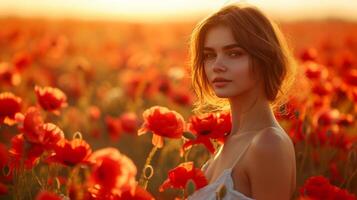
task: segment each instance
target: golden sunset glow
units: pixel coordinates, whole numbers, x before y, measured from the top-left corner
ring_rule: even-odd
[[[15,1],[11,0],[0,0],[0,12],[2,16],[14,16],[40,17],[44,16],[54,18],[71,18],[94,19],[110,19],[108,20],[116,19],[140,21],[160,21],[173,20],[178,21],[194,19],[196,17],[215,10],[226,4],[234,2],[242,2],[235,0],[196,0],[192,1],[188,0],[111,0],[40,0]],[[284,20],[297,19],[304,17],[320,18],[335,17],[353,19],[357,19],[357,16],[354,8],[357,8],[357,1],[351,0],[343,0],[339,1],[325,0],[323,4],[317,0],[302,1],[300,0],[291,0],[287,1],[279,0],[246,0],[243,2],[251,3],[262,8],[273,16]]]

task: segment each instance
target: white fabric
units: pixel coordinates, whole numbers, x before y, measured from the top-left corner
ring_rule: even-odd
[[[224,170],[220,176],[212,183],[196,191],[190,196],[189,195],[188,200],[215,200],[217,199],[216,190],[223,184],[225,185],[226,189],[226,193],[222,200],[253,200],[253,199],[246,196],[238,191],[234,189],[234,186],[233,181],[231,177],[232,168],[229,168]]]
[[[234,189],[234,185],[232,177],[232,171],[233,167],[227,169],[225,169],[217,179],[213,182],[195,191],[192,195],[188,196],[188,200],[218,200],[216,192],[224,185],[226,189],[226,193],[222,200],[255,200],[253,199],[248,197],[238,191]],[[235,166],[246,151],[249,147],[251,143],[250,141],[249,143],[243,151],[237,158],[233,166]],[[202,171],[206,170],[211,159],[205,163],[202,167]],[[223,146],[220,147],[222,148],[218,151],[222,151]]]

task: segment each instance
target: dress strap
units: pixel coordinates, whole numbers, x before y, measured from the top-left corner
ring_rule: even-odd
[[[258,135],[263,132],[263,130],[273,127],[271,126],[269,127],[267,127],[261,130],[255,134],[253,135],[248,144],[243,151],[237,158],[234,162],[232,167],[230,168],[232,168],[236,165],[246,152],[252,143],[253,139]]]
[[[242,152],[236,159],[233,164],[234,165],[230,168],[234,168],[234,167],[239,161],[241,159],[248,149],[252,142],[251,143],[251,140]]]
[[[236,165],[243,156],[248,149],[251,144],[253,139],[258,135],[263,132],[263,130],[270,128],[276,128],[272,126],[269,126],[259,131],[255,134],[253,135],[248,144],[243,151],[237,158],[234,162],[232,168]],[[218,148],[220,149],[209,159],[202,165],[201,169],[202,171],[206,171],[206,170],[211,163],[213,159],[214,161],[220,154],[223,149],[224,145],[222,145]],[[247,135],[247,133],[242,134],[245,135]]]

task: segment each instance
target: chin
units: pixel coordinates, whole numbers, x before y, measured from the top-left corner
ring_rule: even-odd
[[[220,98],[227,98],[232,97],[232,95],[228,93],[220,92],[216,92],[215,95]]]
[[[215,91],[215,95],[220,98],[229,98],[239,96],[244,94],[246,92],[244,91]]]

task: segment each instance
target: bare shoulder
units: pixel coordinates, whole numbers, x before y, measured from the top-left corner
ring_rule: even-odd
[[[270,127],[265,129],[254,138],[252,142],[253,149],[257,151],[259,154],[259,151],[264,151],[264,152],[268,151],[272,152],[275,150],[280,150],[280,148],[286,147],[292,145],[291,139],[288,136],[283,129],[272,127]]]
[[[290,139],[282,129],[274,128],[267,128],[257,135],[256,135],[252,141],[251,147],[249,151],[248,162],[249,167],[246,171],[251,182],[251,188],[253,196],[258,199],[260,198],[271,199],[289,199],[295,187],[294,183],[295,157],[294,148]]]
[[[252,162],[262,162],[269,161],[282,162],[283,160],[287,160],[291,161],[295,158],[294,146],[290,138],[283,129],[270,127],[264,130],[253,138],[250,150],[251,155],[250,157]],[[294,164],[293,161],[288,163]]]

